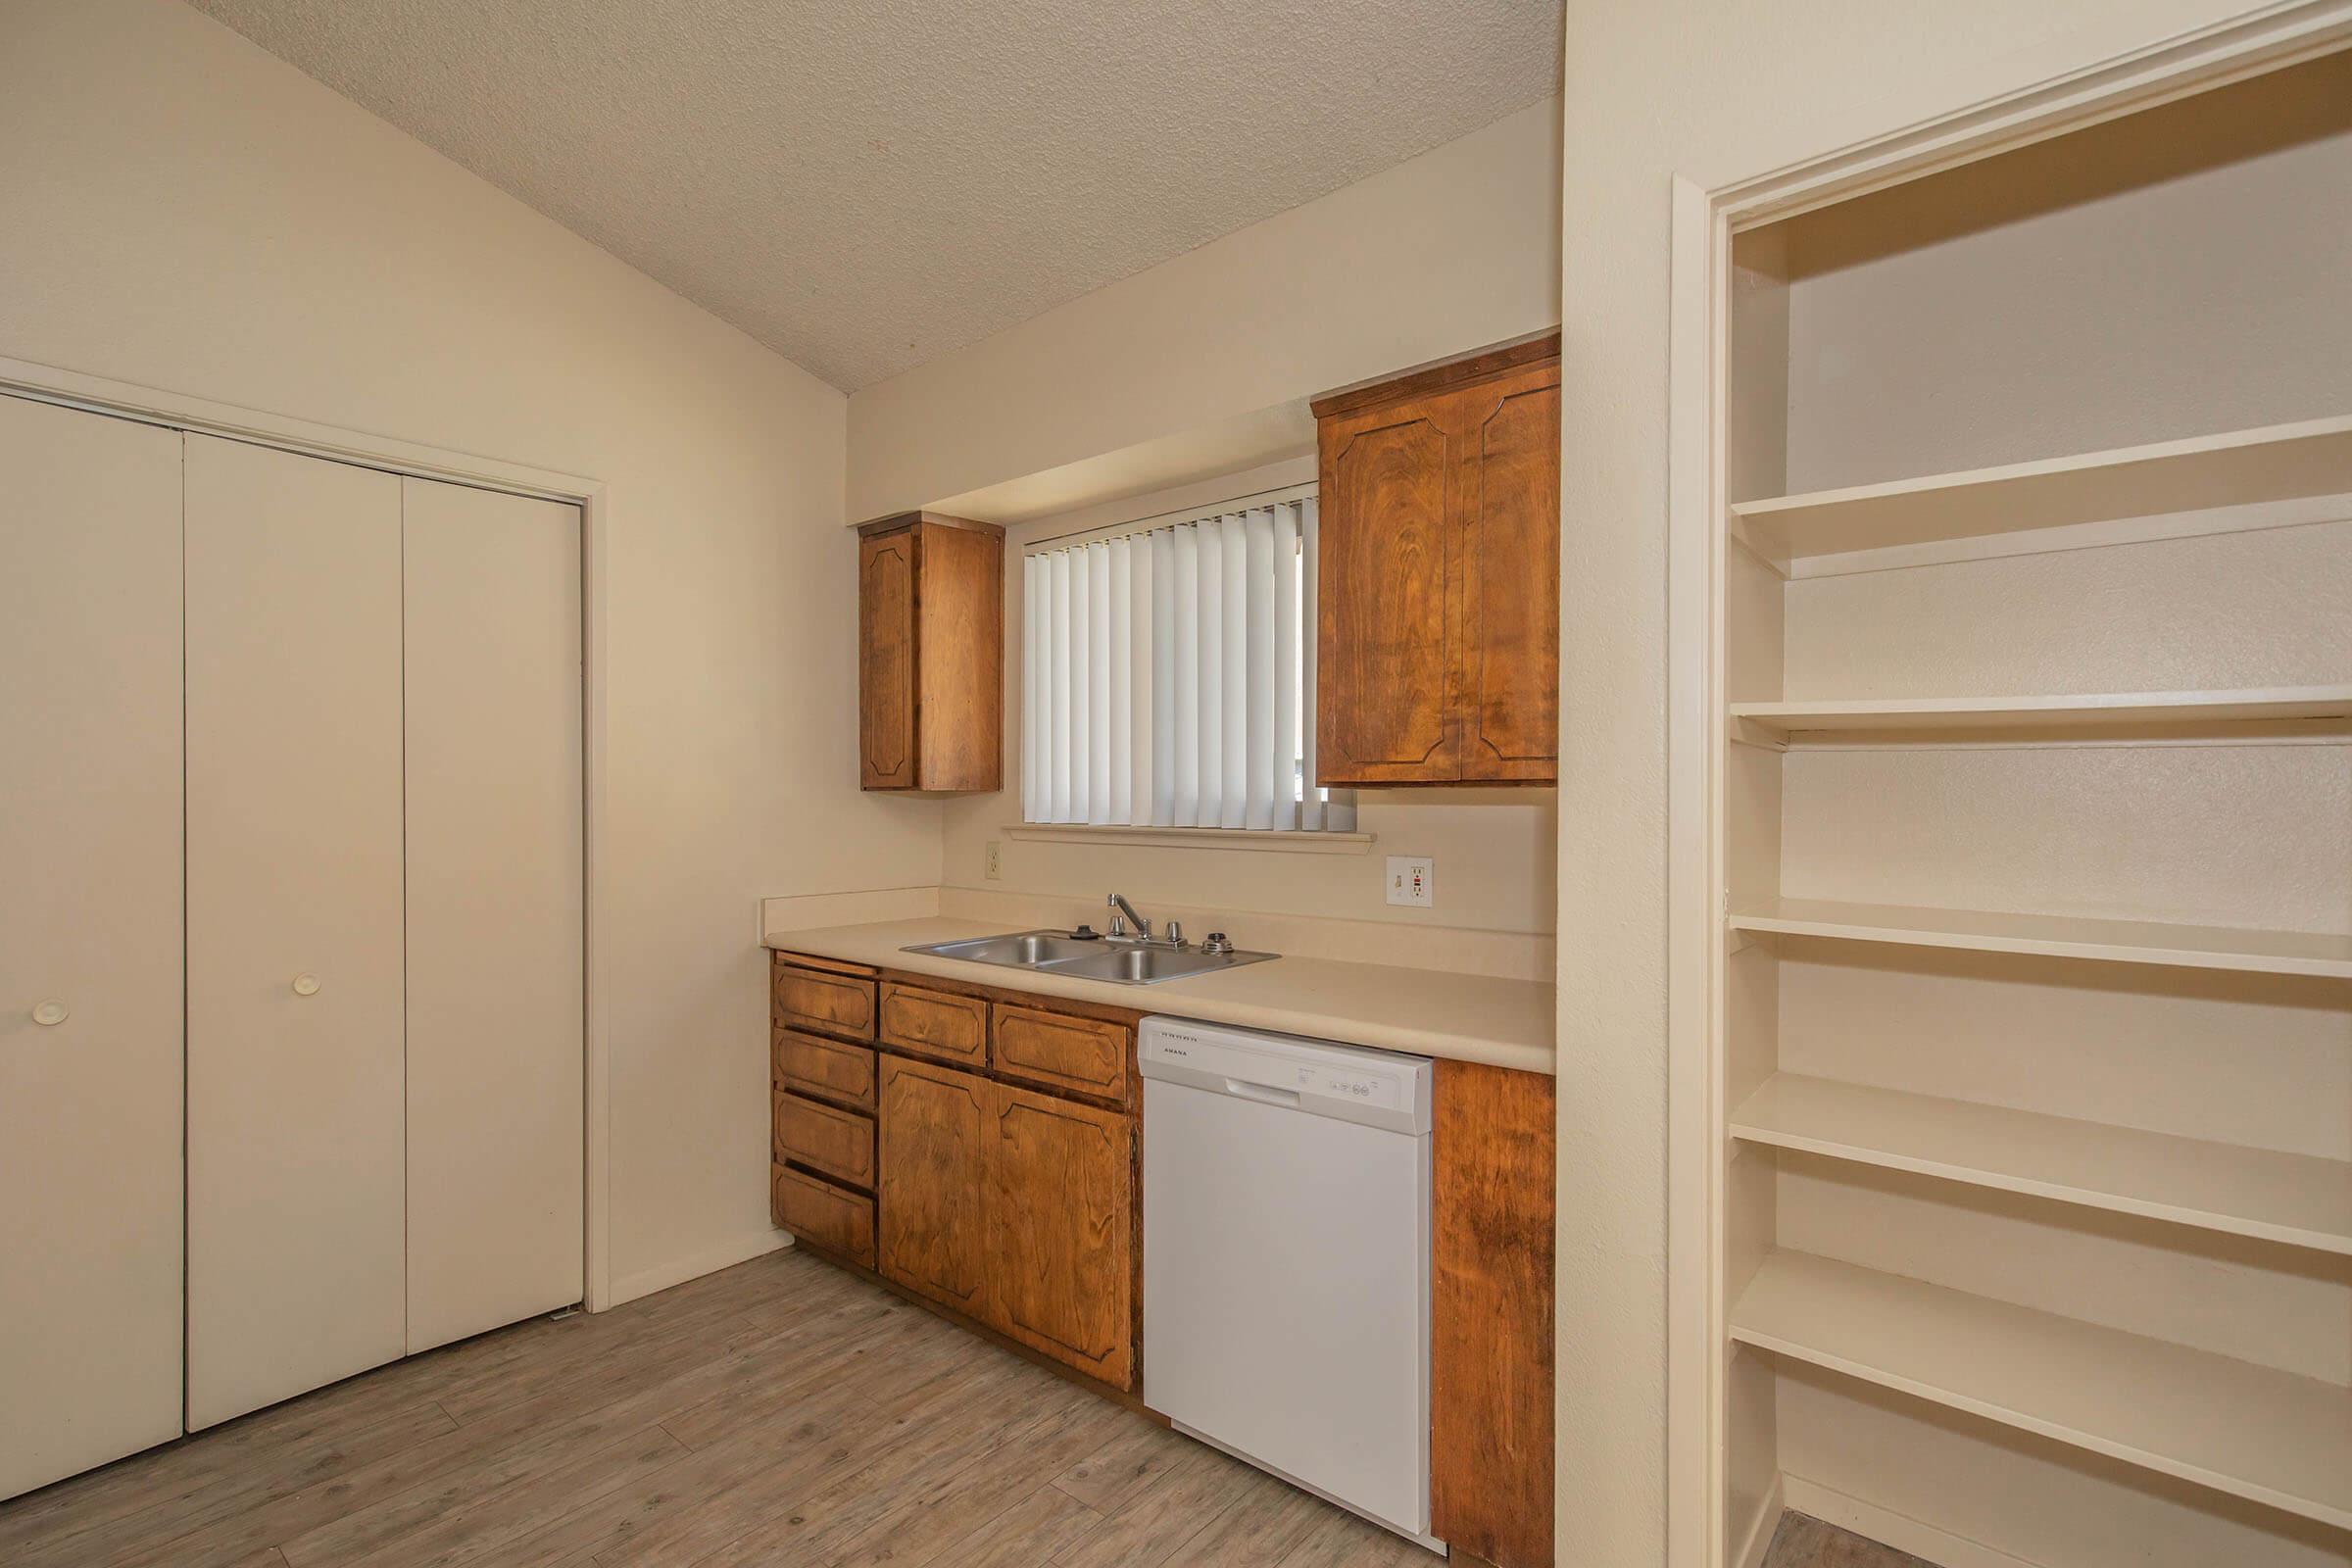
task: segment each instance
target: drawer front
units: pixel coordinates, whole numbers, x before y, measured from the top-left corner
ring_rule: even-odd
[[[780,965],[773,978],[773,997],[779,1022],[798,1028],[861,1040],[873,1039],[876,1007],[876,984],[875,980]]]
[[[1130,1030],[1121,1025],[1000,1004],[995,1009],[996,1066],[1004,1077],[1123,1102],[1129,1092]]]
[[[771,1164],[771,1214],[777,1226],[812,1246],[836,1252],[871,1269],[874,1263],[874,1200],[780,1164]]]
[[[861,1188],[872,1188],[874,1167],[874,1125],[871,1119],[782,1090],[773,1094],[773,1141],[776,1157],[811,1167]]]
[[[883,982],[881,989],[881,1037],[884,1045],[959,1066],[978,1066],[987,1061],[988,1004],[980,1000]]]
[[[876,1103],[876,1061],[873,1050],[777,1028],[773,1040],[772,1066],[777,1086],[805,1095],[871,1111]]]

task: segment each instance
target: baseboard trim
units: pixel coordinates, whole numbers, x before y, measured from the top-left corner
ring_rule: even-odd
[[[1781,1490],[1786,1507],[1947,1568],[2043,1568],[2034,1563],[1793,1475],[1784,1475]]]
[[[1785,1477],[1776,1475],[1771,1487],[1748,1525],[1742,1545],[1733,1561],[1737,1568],[1760,1568],[1769,1549],[1785,1507]]]
[[[794,1237],[782,1231],[770,1230],[635,1272],[615,1280],[607,1309],[794,1245]]]

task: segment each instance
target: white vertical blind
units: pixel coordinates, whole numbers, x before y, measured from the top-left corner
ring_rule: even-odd
[[[1353,830],[1352,793],[1324,791],[1313,784],[1313,626],[1316,502],[1311,497],[1231,509],[1149,531],[1034,552],[1024,562],[1023,812],[1030,821],[1264,830]]]

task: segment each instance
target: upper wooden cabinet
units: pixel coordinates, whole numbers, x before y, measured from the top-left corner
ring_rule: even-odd
[[[858,529],[860,784],[866,790],[993,791],[1002,786],[1002,731],[1004,535],[995,525],[915,513],[874,520]]]
[[[1558,339],[1556,335],[1315,401],[1320,460],[1317,705],[1317,781],[1328,786],[1551,781],[1556,778],[1558,742],[1559,434]]]

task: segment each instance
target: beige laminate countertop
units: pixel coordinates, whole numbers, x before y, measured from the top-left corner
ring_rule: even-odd
[[[1544,1073],[1554,1072],[1555,990],[1548,984],[1450,972],[1296,956],[1146,986],[1128,986],[902,952],[905,947],[1002,934],[1007,927],[970,920],[924,918],[768,933],[765,944],[771,949],[1103,1004]]]

